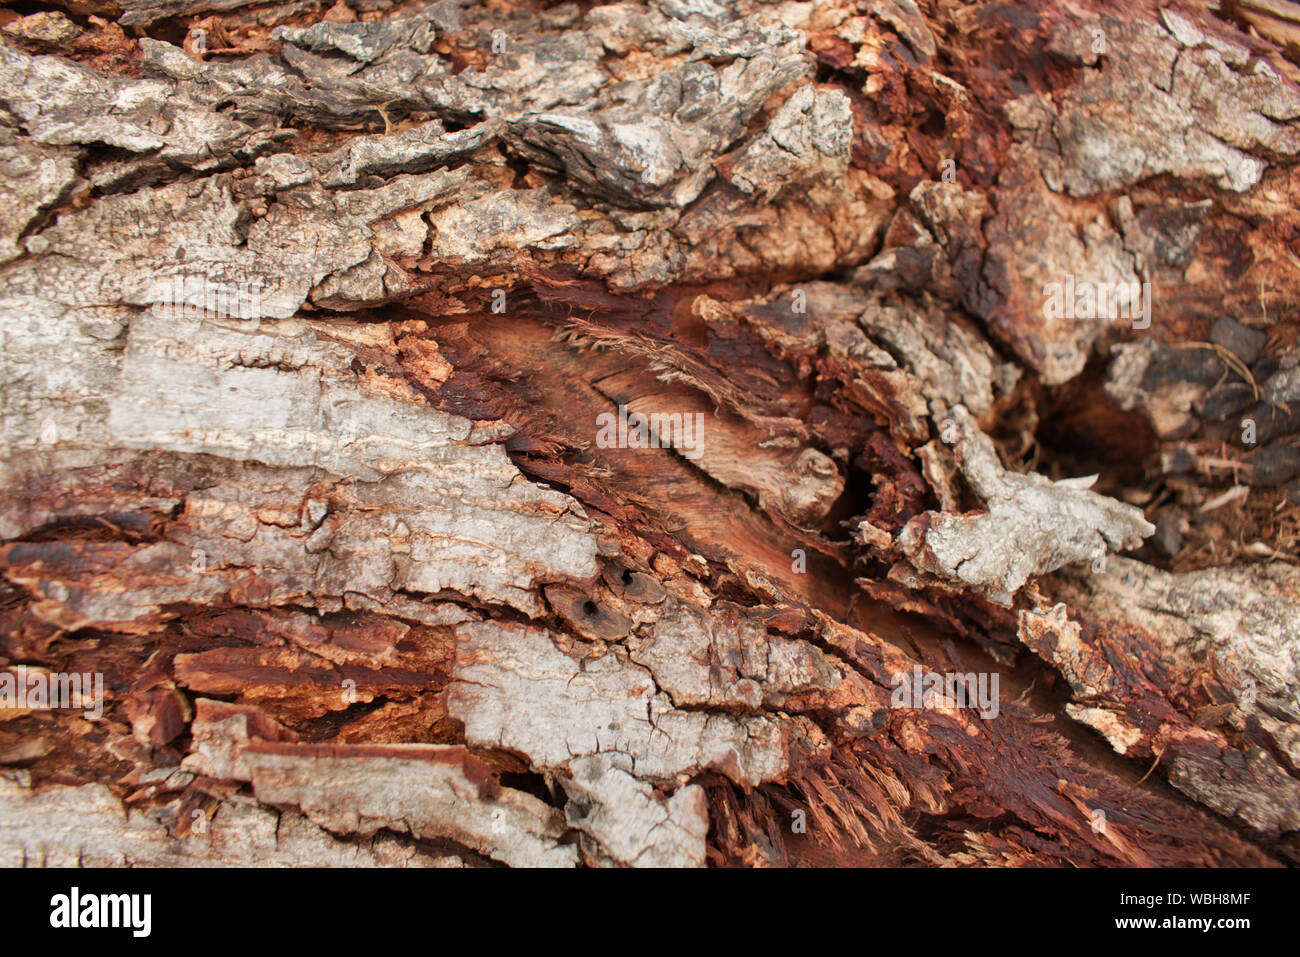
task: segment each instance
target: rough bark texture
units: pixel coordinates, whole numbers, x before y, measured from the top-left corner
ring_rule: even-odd
[[[102,673],[103,709],[0,706],[0,862],[29,864],[530,866],[881,865],[1275,865],[1300,861],[1300,351],[1300,86],[1300,8],[1286,0],[1126,5],[928,0],[653,0],[615,3],[185,0],[58,0],[0,14],[0,681]],[[998,676],[992,703],[897,697],[915,671]],[[1048,289],[1067,284],[1094,297],[1054,310]],[[1127,312],[1103,308],[1118,284],[1143,290]]]

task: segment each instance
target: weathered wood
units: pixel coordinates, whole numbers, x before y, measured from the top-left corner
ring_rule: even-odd
[[[1190,4],[1090,13],[1076,4],[717,0],[563,4],[72,0],[0,22],[0,860],[16,863],[487,866],[924,865],[1259,865],[1300,859],[1300,620],[1294,563],[1300,543],[1295,239],[1300,233],[1300,104],[1287,10],[1243,0],[1219,17]],[[105,676],[102,714],[2,698],[8,687],[70,673]],[[966,675],[978,701],[943,693],[942,678]],[[899,698],[914,676],[934,675],[940,691]],[[1052,305],[1053,286],[1094,296]],[[1107,311],[1106,289],[1140,293]]]

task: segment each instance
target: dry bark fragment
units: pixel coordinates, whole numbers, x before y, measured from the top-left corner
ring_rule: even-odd
[[[564,867],[576,863],[574,848],[557,842],[563,832],[559,813],[528,793],[492,786],[489,774],[462,748],[427,745],[347,746],[275,745],[257,743],[241,750],[257,799],[267,804],[300,806],[304,815],[330,831],[368,836],[383,828],[422,838],[448,838],[513,866]]]
[[[342,867],[391,866],[464,866],[468,861],[454,853],[427,853],[384,833],[356,843],[344,843],[296,812],[276,811],[244,799],[199,812],[205,822],[200,834],[191,826],[199,818],[182,816],[183,810],[175,800],[144,810],[126,807],[102,784],[33,787],[25,772],[13,779],[10,774],[0,779],[4,813],[0,820],[0,850],[8,866],[76,867],[151,866],[176,867],[201,866]],[[173,832],[182,819],[191,829],[179,840]]]
[[[814,751],[825,744],[820,732],[806,719],[783,720],[763,715],[737,718],[727,714],[679,710],[658,687],[650,669],[635,664],[621,648],[596,659],[577,661],[560,651],[542,629],[482,622],[457,629],[459,639],[454,680],[449,693],[449,713],[464,722],[467,741],[478,746],[504,748],[524,753],[536,767],[554,770],[567,768],[572,758],[607,753],[626,756],[636,777],[667,785],[680,785],[700,770],[713,769],[751,786],[781,775],[790,768],[792,747]]]
[[[1101,573],[1067,573],[1060,591],[1099,631],[1066,619],[1064,604],[1045,614],[1022,612],[1020,638],[1059,668],[1075,690],[1077,703],[1066,707],[1073,717],[1098,729],[1118,752],[1160,757],[1170,765],[1170,781],[1206,805],[1266,833],[1279,834],[1296,828],[1300,791],[1291,772],[1296,766],[1294,729],[1300,717],[1300,676],[1294,658],[1297,611],[1294,569],[1283,564],[1267,566],[1262,574],[1238,567],[1170,575],[1129,560],[1113,559]]]
[[[899,546],[918,569],[985,591],[989,597],[1005,606],[1031,576],[1047,573],[1070,563],[1103,559],[1109,550],[1121,551],[1137,547],[1154,529],[1136,509],[1089,491],[1077,481],[1053,483],[1042,475],[1013,473],[1002,468],[992,442],[983,434],[963,406],[953,406],[948,422],[961,472],[988,510],[968,516],[928,513],[912,520],[899,534]]]

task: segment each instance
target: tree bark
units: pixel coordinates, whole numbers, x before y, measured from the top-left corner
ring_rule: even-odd
[[[1051,2],[664,0],[616,3],[173,0],[66,0],[0,19],[0,415],[0,815],[0,862],[31,864],[531,866],[1036,865],[1276,865],[1300,860],[1300,473],[1299,262],[1300,110],[1293,2],[1091,6]],[[68,675],[103,676],[102,706],[19,696]]]

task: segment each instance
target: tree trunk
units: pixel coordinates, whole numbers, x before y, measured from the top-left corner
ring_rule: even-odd
[[[1263,865],[1300,858],[1299,368],[1300,113],[1293,2],[1128,6],[1122,14],[1058,2],[659,0],[627,3],[173,0],[66,0],[0,23],[0,298],[3,440],[0,450],[0,861],[15,863],[445,865]]]

